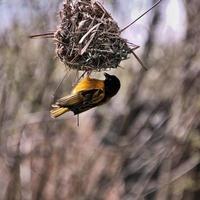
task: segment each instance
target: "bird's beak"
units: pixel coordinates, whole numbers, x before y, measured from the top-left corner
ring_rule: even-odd
[[[104,73],[104,75],[107,79],[110,75],[108,73]]]

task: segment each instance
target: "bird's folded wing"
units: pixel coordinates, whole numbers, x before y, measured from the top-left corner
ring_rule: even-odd
[[[74,94],[76,95],[71,95],[63,97],[57,100],[56,104],[60,106],[66,107],[78,104],[80,102],[84,99],[83,98],[80,94]]]
[[[62,98],[58,100],[57,100],[56,104],[60,106],[67,107],[69,107],[83,104],[91,104],[91,105],[99,103],[104,97],[104,91],[101,89],[90,89],[92,90],[80,91],[79,93],[67,96]]]

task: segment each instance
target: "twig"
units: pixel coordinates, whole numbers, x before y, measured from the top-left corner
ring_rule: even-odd
[[[148,69],[143,63],[139,57],[135,54],[133,50],[131,51],[134,56],[136,59],[145,70],[147,71]]]
[[[122,29],[120,30],[120,34],[121,33],[132,25],[146,14],[159,4],[162,0],[160,0],[156,3],[150,8],[137,18],[132,22]]]
[[[53,97],[53,101],[55,101],[56,95],[58,90],[67,76],[67,74],[69,78],[70,72],[68,75],[69,70],[67,71],[66,72],[62,79],[55,90],[54,94],[51,96]]]
[[[54,32],[46,32],[48,33],[44,33],[31,35],[28,37],[30,38],[44,37],[42,36],[46,37],[44,36],[49,36],[50,39],[50,37],[53,38],[54,36]]]

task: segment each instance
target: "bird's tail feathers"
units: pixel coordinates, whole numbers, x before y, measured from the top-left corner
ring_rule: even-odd
[[[69,109],[64,107],[61,107],[55,104],[56,105],[52,105],[52,110],[50,110],[50,113],[52,118],[56,118],[63,114],[64,114],[64,113],[69,111]]]

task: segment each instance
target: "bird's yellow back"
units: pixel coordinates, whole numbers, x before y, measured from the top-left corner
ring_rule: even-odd
[[[95,79],[93,79],[88,76],[88,77],[85,78],[80,81],[79,82],[72,91],[72,94],[75,94],[79,92],[84,90],[99,89],[104,90],[104,81]]]

